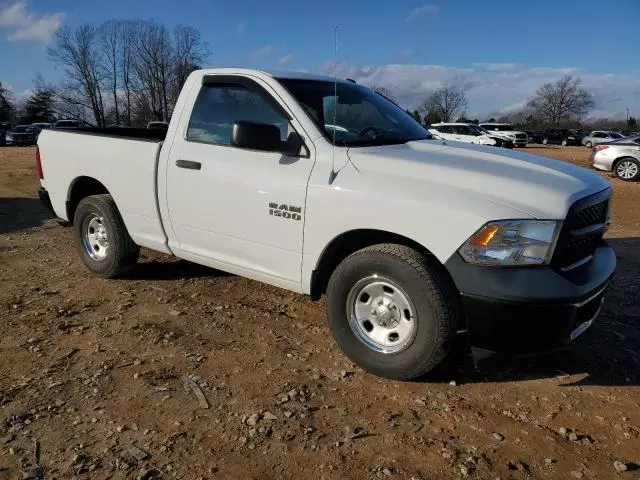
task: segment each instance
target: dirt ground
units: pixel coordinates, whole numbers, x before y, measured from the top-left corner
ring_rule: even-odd
[[[71,231],[49,218],[36,199],[37,183],[32,148],[0,148],[0,479],[40,478],[39,465],[45,478],[182,479],[453,479],[465,477],[484,479],[640,479],[640,183],[630,184],[614,179],[613,224],[608,236],[619,257],[619,268],[598,322],[566,352],[524,361],[491,364],[475,371],[462,338],[452,359],[439,372],[419,382],[395,382],[374,377],[353,366],[334,345],[324,315],[324,305],[298,295],[147,251],[130,278],[116,281],[93,277],[82,267],[74,248]],[[527,151],[587,165],[586,148],[531,148]],[[190,387],[206,396],[206,410]]]

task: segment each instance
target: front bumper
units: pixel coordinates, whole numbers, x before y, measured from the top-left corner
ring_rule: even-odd
[[[447,262],[446,266],[460,292],[471,347],[489,352],[509,354],[533,354],[557,349],[569,343],[591,326],[599,313],[607,287],[616,267],[616,258],[612,248],[603,242],[589,262],[568,272],[563,272],[550,267],[522,267],[502,268],[468,265],[457,253]]]

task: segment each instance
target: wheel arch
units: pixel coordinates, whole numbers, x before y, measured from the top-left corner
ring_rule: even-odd
[[[75,212],[79,203],[85,198],[92,195],[105,194],[110,194],[107,188],[99,181],[93,177],[85,176],[78,176],[71,183],[68,190],[66,204],[66,211],[68,222],[73,224]]]
[[[442,263],[434,256],[430,250],[420,243],[406,236],[389,231],[374,229],[354,229],[342,233],[333,238],[325,247],[319,257],[311,276],[310,297],[316,301],[325,293],[330,276],[335,269],[345,258],[359,250],[377,244],[387,243],[403,245],[411,248],[426,256],[433,258],[451,280],[453,282],[448,272]]]

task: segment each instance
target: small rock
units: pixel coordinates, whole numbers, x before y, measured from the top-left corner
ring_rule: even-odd
[[[382,472],[384,475],[389,477],[393,475],[393,472],[388,468],[384,468],[382,471]]]
[[[215,309],[215,311],[222,311],[224,307],[222,306],[216,306]]]
[[[626,464],[620,461],[615,461],[614,463],[614,467],[618,472],[622,472],[627,471],[628,468]]]
[[[183,313],[180,311],[176,310],[172,310],[169,312],[170,316],[175,317],[181,316]]]
[[[577,441],[578,439],[578,435],[574,432],[570,432],[572,433],[569,433],[568,437],[570,441]]]
[[[293,412],[287,411],[286,412],[285,410],[284,415],[287,418],[291,418],[293,416]]]
[[[584,474],[582,472],[578,471],[572,471],[571,474],[574,478],[580,479],[583,478]]]
[[[247,418],[245,422],[247,426],[256,426],[259,421],[260,421],[261,417],[261,415],[257,413],[253,413],[255,414],[252,414]]]
[[[449,382],[449,385],[452,386],[457,386],[457,382],[454,380],[453,380]]]
[[[129,447],[129,452],[138,462],[143,461],[149,458],[150,454],[140,448],[136,445],[132,443]]]
[[[262,418],[266,421],[272,421],[277,420],[278,417],[272,413],[267,411],[267,412],[264,413]]]
[[[143,467],[139,472],[138,476],[138,480],[152,480],[157,478],[161,478],[159,476],[159,472],[156,470],[152,468],[148,467]]]
[[[126,426],[117,426],[116,429],[117,432],[120,433],[121,433],[127,429]]]
[[[545,458],[545,464],[547,465],[551,465],[556,462],[553,459],[549,458]]]
[[[568,429],[564,427],[560,427],[558,430],[558,433],[561,435],[567,435],[568,431]]]
[[[21,472],[21,479],[24,480],[39,480],[44,478],[44,473],[42,467],[36,467]]]
[[[492,435],[495,440],[500,441],[504,440],[504,436],[499,433],[495,432]]]
[[[462,464],[459,466],[460,471],[463,476],[468,476],[469,474],[469,469],[466,465]]]

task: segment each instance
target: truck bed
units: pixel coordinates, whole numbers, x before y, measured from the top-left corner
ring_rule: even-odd
[[[49,191],[53,209],[60,218],[69,220],[66,207],[76,182],[97,179],[111,193],[127,227],[134,224],[136,228],[128,228],[134,241],[139,245],[167,252],[166,239],[160,217],[157,201],[157,163],[165,132],[143,129],[113,128],[86,128],[88,129],[46,130],[41,133],[38,142],[44,177],[41,184]]]

